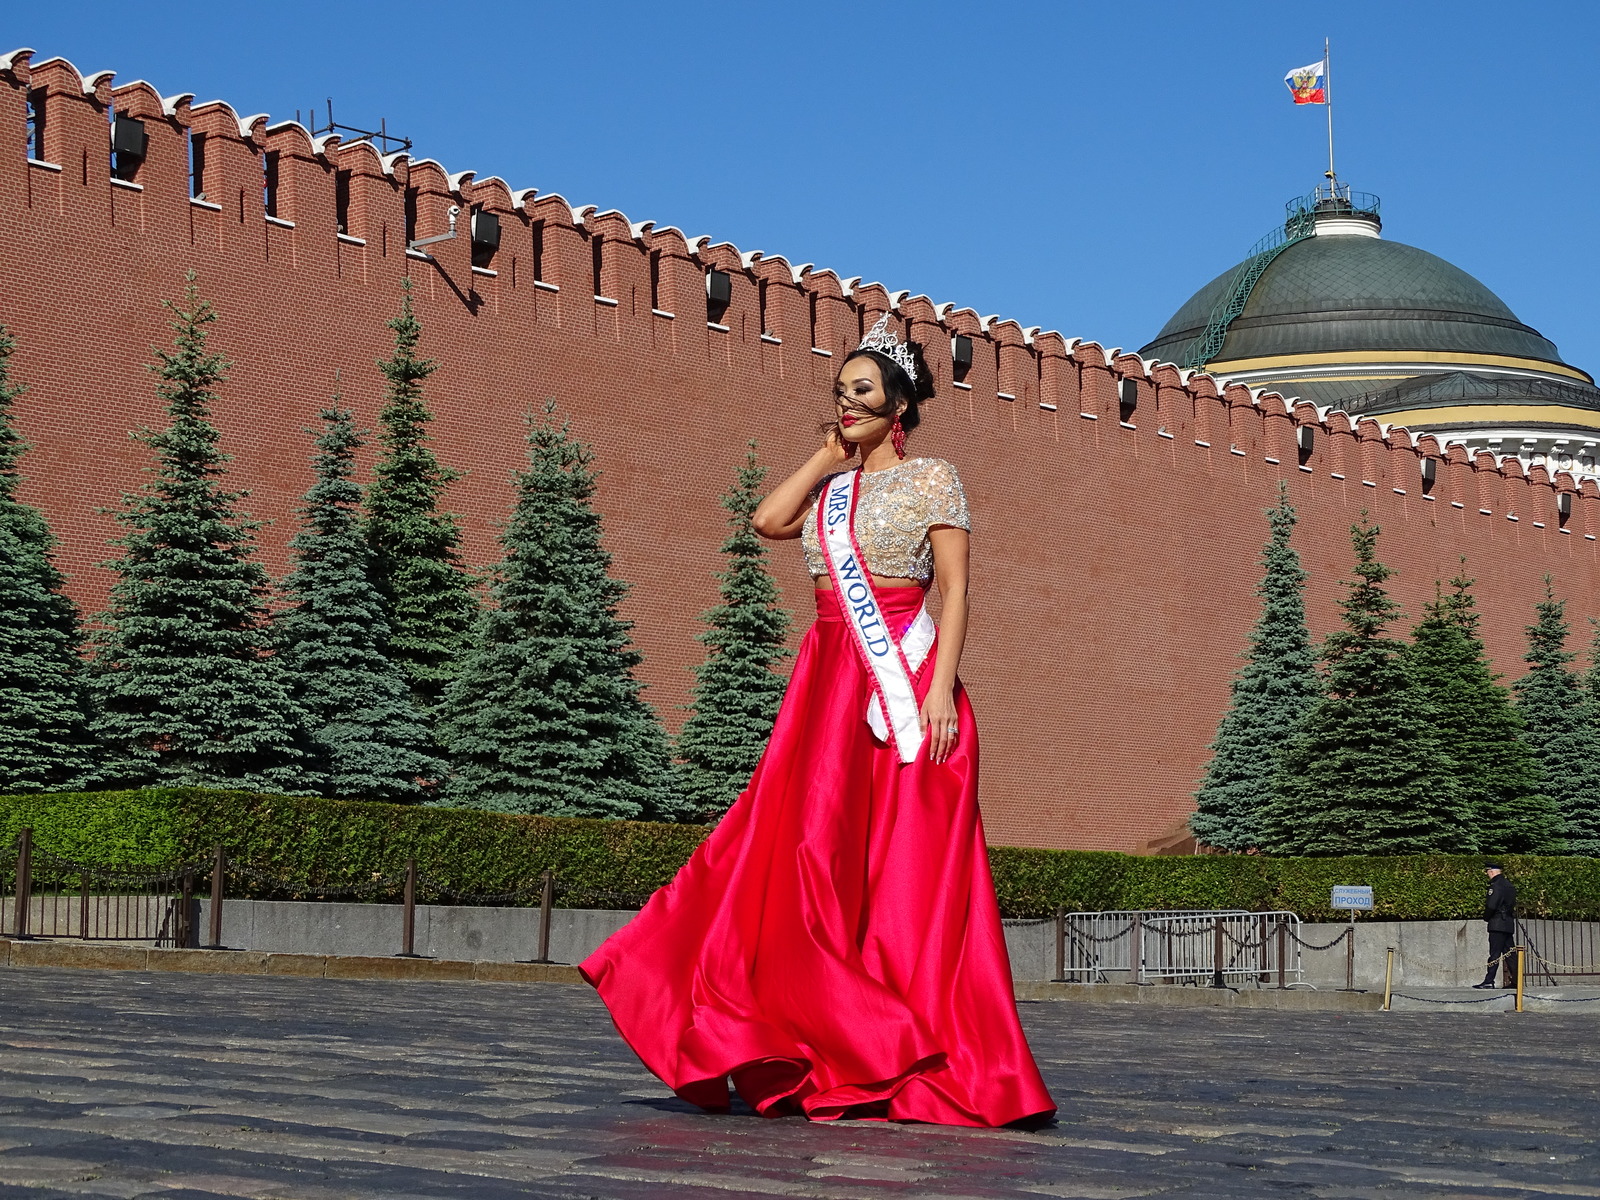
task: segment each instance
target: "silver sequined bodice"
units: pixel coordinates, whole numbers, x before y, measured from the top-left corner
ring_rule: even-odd
[[[927,531],[936,524],[971,529],[967,499],[954,466],[938,458],[913,458],[881,471],[862,472],[858,482],[859,496],[856,509],[855,533],[870,572],[881,577],[911,579],[925,584],[933,578],[933,555]],[[802,528],[801,540],[807,571],[814,577],[826,576],[829,570],[817,536],[815,498]],[[817,495],[828,482],[827,478],[819,486]]]

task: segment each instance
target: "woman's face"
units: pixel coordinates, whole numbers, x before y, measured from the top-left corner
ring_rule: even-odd
[[[864,355],[847,361],[840,370],[835,387],[835,409],[843,440],[855,443],[878,440],[887,435],[895,417],[904,407],[903,403],[890,411],[883,387],[879,364],[870,357]],[[886,417],[878,414],[883,409],[894,414]]]

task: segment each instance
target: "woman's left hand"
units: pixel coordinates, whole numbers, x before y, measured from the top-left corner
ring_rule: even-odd
[[[928,760],[935,763],[944,763],[955,749],[958,739],[958,717],[952,689],[940,689],[936,687],[929,692],[919,711],[922,728],[928,735]]]

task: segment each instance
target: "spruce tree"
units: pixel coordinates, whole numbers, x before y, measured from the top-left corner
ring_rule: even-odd
[[[333,407],[320,413],[324,428],[316,440],[315,481],[300,511],[305,523],[291,544],[296,566],[283,585],[291,603],[275,618],[277,649],[305,711],[328,794],[348,798],[400,802],[421,800],[445,776],[445,763],[432,752],[431,734],[415,707],[407,680],[387,655],[389,631],[380,598],[370,576],[371,552],[359,530],[361,489],[353,480],[355,451],[363,444],[349,411],[341,407],[336,394]]]
[[[1278,504],[1265,512],[1271,531],[1260,558],[1265,573],[1255,591],[1261,602],[1261,612],[1251,632],[1245,664],[1232,681],[1230,705],[1219,724],[1211,749],[1212,757],[1197,793],[1197,808],[1189,827],[1200,843],[1221,850],[1244,851],[1261,844],[1260,815],[1272,798],[1283,751],[1321,690],[1306,620],[1303,593],[1307,576],[1289,539],[1297,520],[1285,483],[1280,482]]]
[[[215,309],[200,298],[191,271],[183,304],[173,306],[174,350],[156,349],[157,394],[166,402],[167,428],[137,434],[156,454],[153,476],[138,492],[126,495],[117,519],[128,531],[114,542],[124,554],[107,565],[118,574],[107,611],[100,616],[91,681],[97,705],[96,729],[109,757],[108,774],[119,783],[232,787],[281,792],[311,792],[321,787],[306,747],[305,715],[295,700],[280,660],[269,652],[266,573],[252,557],[255,522],[237,508],[244,495],[222,487],[228,461],[209,413],[229,364],[205,345]]]
[[[383,598],[391,635],[390,654],[405,674],[420,707],[431,710],[456,672],[478,609],[475,582],[458,557],[461,534],[457,517],[438,508],[446,488],[461,473],[441,464],[429,446],[425,428],[432,419],[422,385],[436,369],[436,362],[418,356],[422,327],[414,314],[410,278],[404,279],[401,314],[388,323],[395,335],[393,356],[378,363],[387,383],[385,403],[380,413],[382,455],[366,498],[365,534],[374,555],[374,577]]]
[[[1451,592],[1426,605],[1407,654],[1412,676],[1435,710],[1436,731],[1456,773],[1480,851],[1492,853],[1546,853],[1559,848],[1559,820],[1549,797],[1542,792],[1540,775],[1510,693],[1492,670],[1479,631],[1480,619],[1471,590],[1472,580],[1460,575],[1450,581]]]
[[[728,560],[727,569],[717,574],[722,602],[700,616],[709,627],[697,637],[708,648],[706,658],[696,667],[691,712],[677,739],[685,797],[706,821],[720,817],[740,794],[761,757],[783,697],[787,680],[773,669],[788,654],[785,644],[791,617],[778,606],[778,587],[766,568],[767,548],[755,531],[752,516],[761,499],[760,488],[767,470],[758,464],[753,440],[743,464],[737,468],[734,486],[720,498],[732,531],[720,549]]]
[[[629,642],[630,623],[617,616],[625,585],[609,576],[610,557],[601,544],[601,520],[592,503],[597,478],[590,449],[574,440],[550,401],[529,433],[529,468],[515,475],[516,505],[501,539],[505,552],[486,608],[472,631],[471,649],[441,702],[437,730],[455,770],[446,787],[445,802],[454,806],[548,815],[683,820],[694,814],[678,793],[666,734],[643,700],[632,672],[641,659]]]
[[[1404,643],[1387,635],[1388,626],[1402,615],[1382,585],[1393,573],[1377,560],[1376,545],[1380,530],[1364,518],[1351,529],[1357,567],[1341,605],[1343,628],[1329,635],[1324,646],[1325,692],[1312,707],[1285,753],[1274,798],[1263,819],[1263,848],[1283,855],[1372,855],[1469,852],[1474,848],[1469,815],[1434,726],[1435,714],[1407,669]]]
[[[0,793],[36,792],[80,787],[93,780],[96,759],[79,647],[81,639],[77,609],[63,593],[64,579],[51,560],[54,539],[40,510],[19,501],[20,461],[28,448],[13,425],[12,407],[25,388],[10,379],[10,359],[16,343],[0,325]]]
[[[1600,855],[1600,738],[1579,677],[1567,667],[1576,656],[1565,648],[1569,630],[1564,614],[1565,602],[1555,598],[1550,577],[1545,577],[1545,598],[1536,604],[1536,622],[1527,628],[1528,643],[1525,658],[1531,669],[1513,685],[1529,743],[1541,773],[1544,792],[1551,797],[1562,824],[1561,832],[1568,854]]]

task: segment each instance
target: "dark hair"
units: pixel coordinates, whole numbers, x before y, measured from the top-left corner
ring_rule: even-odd
[[[899,417],[902,429],[909,433],[920,424],[920,403],[935,396],[930,371],[924,358],[920,344],[908,340],[905,344],[911,353],[916,372],[915,383],[906,371],[885,354],[876,350],[857,349],[847,356],[840,368],[857,358],[871,358],[879,367],[886,403],[884,410],[874,412],[879,417],[892,418],[897,407],[904,401],[906,407]]]

